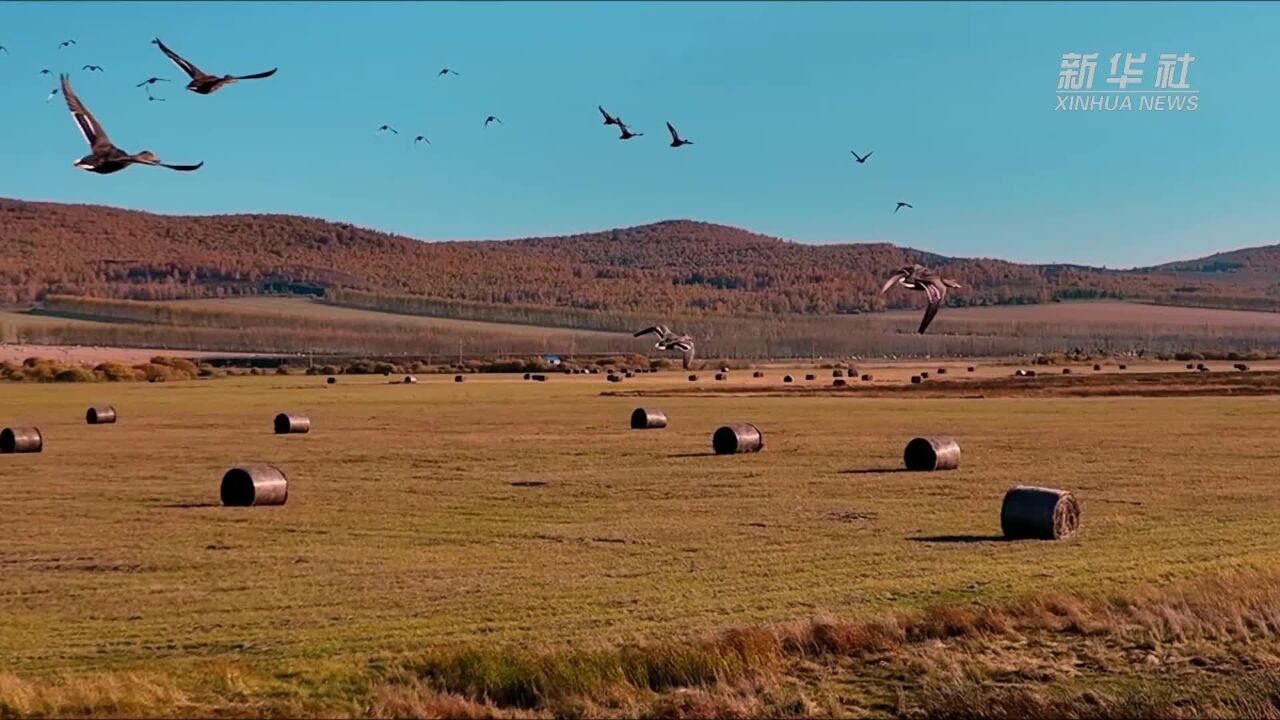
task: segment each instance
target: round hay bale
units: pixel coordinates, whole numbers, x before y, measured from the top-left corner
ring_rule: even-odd
[[[904,462],[907,469],[913,471],[931,471],[955,469],[959,467],[961,451],[958,444],[951,436],[940,435],[913,438],[904,449]]]
[[[1100,364],[1095,364],[1094,363],[1093,368],[1094,372],[1101,371],[1102,368]]]
[[[722,373],[726,373],[726,374],[730,372],[730,368],[726,366],[722,366],[720,369],[721,374]]]
[[[630,371],[628,371],[624,373],[624,377],[627,378],[632,378],[634,377],[634,373]]]
[[[785,383],[792,383],[794,378],[790,375],[786,375],[783,379],[784,384]]]
[[[921,378],[927,379],[930,375],[929,372],[925,371],[919,374]]]
[[[690,374],[688,377],[688,381],[691,382],[695,382],[698,380],[698,376],[695,374]]]
[[[606,379],[609,382],[617,383],[622,381],[622,376],[610,374]]]
[[[404,384],[414,384],[418,382],[417,377],[410,375],[404,378],[403,381]]]
[[[547,376],[543,374],[531,374],[531,380],[537,382],[547,382]]]
[[[873,380],[873,376],[870,374],[864,374],[860,377],[862,381],[866,381],[868,382]]]
[[[937,372],[938,375],[942,375],[947,373],[947,369],[945,368],[939,368],[938,367]]]
[[[1071,368],[1064,368],[1063,367],[1062,372],[1063,375],[1067,375],[1071,374]]]
[[[1190,363],[1189,363],[1184,367],[1188,370],[1190,370],[1195,369],[1195,365]]]
[[[15,428],[6,428],[0,432],[0,454],[25,453],[42,453],[43,443],[42,433],[35,427],[17,427]]]
[[[1035,370],[1027,370],[1024,374],[1028,377],[1035,377],[1037,374]]]
[[[302,414],[284,413],[280,413],[275,416],[273,425],[275,434],[300,434],[309,432],[311,423],[308,417]]]
[[[1078,531],[1080,520],[1080,507],[1071,492],[1041,487],[1015,486],[1004,495],[1001,512],[1001,523],[1003,534],[1010,539],[1034,539],[1055,540],[1069,538]]]
[[[714,377],[715,381],[723,381],[727,379],[726,374],[722,373],[716,373]]]
[[[836,369],[832,371],[832,378],[840,378],[844,377],[844,371],[840,369]]]
[[[812,374],[806,374],[805,379],[807,381],[815,381],[816,379],[816,375]]]
[[[761,378],[765,377],[765,373],[762,371],[757,371],[753,372],[753,378]]]
[[[1117,366],[1119,370],[1126,370],[1127,368],[1127,364],[1121,364]]]
[[[667,416],[662,410],[645,408],[636,408],[631,415],[630,424],[632,429],[654,429],[665,428],[667,425]]]
[[[716,454],[732,454],[758,452],[763,448],[763,436],[759,429],[753,424],[741,423],[735,423],[720,427],[712,436],[712,445]]]
[[[525,381],[531,380],[531,373],[524,373],[523,376],[523,380],[527,380]]]
[[[1233,366],[1239,371],[1244,372],[1249,371],[1249,366],[1243,363],[1238,363]]]
[[[287,499],[288,491],[288,481],[284,473],[277,467],[265,464],[253,464],[234,467],[228,470],[223,476],[220,489],[221,503],[226,506],[284,505]]]
[[[972,373],[976,371],[974,366],[969,366],[966,368],[966,372]]]
[[[1022,377],[1027,375],[1027,371],[1023,369],[1019,369],[1015,371],[1014,375],[1018,377]]]
[[[842,378],[835,378],[832,383],[833,387],[842,387],[847,385],[847,381]]]
[[[914,375],[916,376],[911,376],[910,381],[913,384],[918,384],[922,383],[923,378],[918,375]]]
[[[460,374],[456,374],[454,378],[454,382],[456,383],[460,383],[464,381],[464,376]]]
[[[326,382],[328,384],[335,384],[337,381],[336,377],[335,377],[329,376],[331,377],[327,377]]]
[[[117,419],[116,411],[113,406],[97,406],[88,408],[86,412],[86,424],[108,424],[115,423]]]

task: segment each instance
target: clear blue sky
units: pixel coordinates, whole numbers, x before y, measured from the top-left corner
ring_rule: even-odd
[[[519,3],[67,3],[0,4],[0,109],[4,146],[0,196],[115,205],[171,213],[284,212],[324,217],[435,240],[514,237],[579,232],[680,217],[720,222],[805,242],[887,241],[955,255],[1130,266],[1279,241],[1280,151],[1275,43],[1280,34],[1280,4],[1163,4]],[[1055,91],[1061,54],[1069,51],[1099,52],[1098,87],[1112,52],[1148,52],[1147,83],[1157,54],[1189,52],[1197,58],[1187,79],[1202,93],[1195,113],[1055,113]],[[187,175],[140,167],[106,177],[71,167],[87,151],[60,98],[44,103],[55,82],[37,72],[71,70],[76,90],[117,144],[129,151],[151,149],[170,162],[206,161],[204,169]],[[166,103],[150,103],[134,84],[151,75],[186,80],[148,41],[156,35],[207,72],[245,74],[280,66],[278,75],[198,97],[175,83],[157,86]],[[600,122],[598,103],[647,135],[625,143]],[[669,119],[696,145],[670,150],[663,123]],[[865,165],[855,165],[848,150],[876,152]],[[375,135],[383,122],[400,129],[400,138]],[[501,116],[506,125],[481,129],[488,114]],[[421,132],[434,144],[411,148],[411,138]],[[86,62],[104,66],[103,75],[81,72]],[[917,209],[891,214],[900,198]],[[462,75],[436,79],[445,65]]]

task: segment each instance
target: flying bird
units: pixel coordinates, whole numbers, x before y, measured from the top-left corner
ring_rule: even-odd
[[[74,39],[69,39],[64,41],[59,44],[59,49],[65,48],[71,46],[73,46],[77,44]]]
[[[503,124],[501,120],[495,116],[491,116],[493,115],[487,117],[484,123],[484,127],[488,127],[490,123],[495,122],[499,124]]]
[[[60,89],[56,88],[51,91],[51,92],[46,98],[45,102],[48,102],[58,95]]]
[[[142,87],[152,85],[158,82],[170,82],[168,79],[156,77],[152,77],[137,84],[135,87]]]
[[[97,72],[104,72],[103,67],[96,65],[84,65],[81,69],[92,72],[96,71]]]
[[[0,45],[0,51],[2,51],[7,55],[9,54],[9,50],[4,46]]]
[[[634,133],[619,119],[618,124],[620,128],[621,132],[619,139],[624,141],[636,137],[644,136],[644,133]]]
[[[894,212],[895,214],[904,207],[914,209],[912,205],[908,203],[904,202],[897,202]]]
[[[633,337],[641,337],[648,334],[653,334],[659,338],[655,345],[656,349],[665,350],[674,349],[683,352],[683,369],[689,369],[695,354],[694,342],[693,338],[687,335],[677,335],[664,325],[655,325],[634,333]]]
[[[72,89],[68,78],[65,74],[61,76],[61,89],[72,117],[91,149],[90,154],[76,161],[75,166],[86,171],[102,174],[113,173],[126,168],[133,164],[153,165],[179,171],[192,171],[201,167],[203,162],[193,165],[173,165],[161,163],[154,153],[145,150],[136,154],[130,154],[114,146],[99,123],[80,101]]]
[[[37,74],[46,75],[52,75],[52,73],[49,69],[45,68],[40,70],[41,71]]]
[[[249,75],[237,76],[228,75],[216,76],[207,74],[171,50],[157,38],[151,42],[158,46],[167,57],[192,78],[185,88],[198,94],[210,94],[225,86],[242,80],[259,79],[270,77],[276,73],[278,68],[263,72]]]
[[[414,143],[415,147],[418,142],[425,142],[429,145],[431,144],[428,138],[424,135],[420,135],[414,138]]]
[[[677,148],[684,145],[694,144],[693,142],[680,138],[676,130],[669,121],[666,125],[672,137],[672,141],[669,147]]]
[[[621,125],[619,118],[610,115],[602,106],[598,106],[598,110],[602,115],[604,119],[603,124],[607,126],[610,125]]]
[[[904,267],[895,272],[885,283],[882,289],[882,294],[886,292],[896,283],[913,290],[926,292],[928,304],[918,332],[923,334],[937,313],[946,297],[949,288],[958,288],[962,287],[959,283],[942,277],[935,272],[919,264],[912,264]]]
[[[443,76],[451,74],[457,76],[460,74],[452,69],[445,67],[447,68],[443,68],[438,72],[437,77]]]
[[[850,150],[851,154],[855,157],[857,163],[861,164],[865,163],[868,158],[873,154],[873,151],[868,153],[863,156],[859,156],[857,152]]]
[[[399,135],[398,131],[392,127],[388,125],[384,124],[378,128],[377,132],[384,132],[388,131],[394,134]]]

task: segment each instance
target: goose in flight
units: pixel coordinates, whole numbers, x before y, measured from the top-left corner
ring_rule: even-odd
[[[655,325],[634,333],[633,337],[641,337],[648,334],[653,334],[659,338],[655,345],[656,349],[665,350],[673,349],[681,351],[683,355],[683,369],[689,369],[695,354],[694,339],[687,335],[677,335],[664,325]]]
[[[693,142],[680,138],[677,131],[669,121],[666,125],[672,137],[672,141],[669,147],[677,148],[681,146],[694,144]]]
[[[937,313],[945,299],[949,288],[959,288],[963,286],[955,281],[942,278],[939,274],[919,264],[912,264],[897,270],[883,285],[882,294],[886,292],[896,283],[913,290],[926,292],[928,304],[918,332],[923,334]]]
[[[415,147],[418,142],[425,142],[429,145],[431,144],[428,138],[424,135],[416,136],[413,142]]]
[[[378,133],[385,132],[390,132],[394,134],[399,135],[398,131],[392,127],[386,124],[380,126],[377,130]]]
[[[48,68],[44,68],[40,70],[38,74],[43,75],[52,75],[52,73]]]
[[[165,78],[155,77],[151,77],[139,83],[134,86],[140,88],[145,86],[152,85],[158,82],[171,82]]]
[[[81,102],[72,89],[68,78],[65,74],[61,76],[61,90],[73,119],[90,147],[90,154],[76,161],[75,166],[86,171],[102,174],[108,174],[122,170],[133,164],[153,165],[179,171],[192,171],[201,167],[203,162],[193,165],[173,165],[161,163],[154,153],[145,150],[136,154],[130,154],[114,146],[99,123]]]
[[[873,151],[866,154],[867,155],[859,156],[857,152],[850,150],[851,154],[855,157],[857,163],[861,164],[865,163],[868,158],[873,154]]]
[[[46,104],[59,94],[59,88],[54,88],[46,98]]]
[[[67,48],[67,47],[76,45],[78,43],[73,39],[69,39],[64,41],[59,44],[59,49]]]
[[[104,72],[103,68],[98,65],[84,65],[81,69],[91,72]]]
[[[6,55],[10,54],[8,48],[0,44],[0,51],[3,51]]]
[[[242,80],[259,79],[270,77],[276,73],[278,68],[263,72],[249,75],[237,76],[228,75],[216,76],[205,73],[170,49],[157,38],[151,42],[158,46],[167,57],[192,78],[186,89],[199,94],[210,94],[225,86]]]
[[[452,69],[445,67],[447,68],[443,68],[438,72],[437,77],[445,76],[451,74],[457,76],[460,74]]]
[[[643,136],[645,133],[634,133],[619,119],[618,124],[620,128],[621,132],[619,139],[625,141],[637,137]]]
[[[598,106],[598,110],[602,115],[604,119],[603,124],[607,126],[610,125],[621,125],[619,118],[610,115],[602,106]]]
[[[912,205],[908,203],[904,202],[897,202],[894,212],[895,214],[904,207],[914,209]]]
[[[486,118],[484,122],[484,127],[488,127],[490,123],[495,122],[499,124],[503,124],[501,120],[495,116],[490,115]]]

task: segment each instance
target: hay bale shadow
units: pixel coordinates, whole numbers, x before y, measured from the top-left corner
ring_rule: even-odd
[[[718,455],[713,451],[711,452],[706,452],[684,453],[668,455],[669,458],[681,458],[704,457],[712,457]]]
[[[841,470],[839,474],[853,474],[857,475],[866,474],[897,473],[911,472],[903,467],[883,468],[868,468]]]
[[[962,544],[972,543],[993,542],[1009,542],[1009,539],[1002,535],[939,535],[935,536],[919,536],[908,538],[914,542]]]

